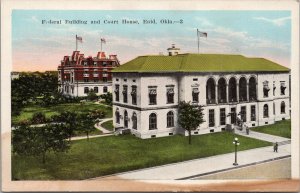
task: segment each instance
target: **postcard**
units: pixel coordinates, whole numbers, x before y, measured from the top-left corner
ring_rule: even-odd
[[[2,191],[162,191],[299,191],[299,83],[299,1],[211,1],[199,0],[177,1],[139,1],[135,0],[89,1],[62,1],[6,0],[1,3],[1,112]]]

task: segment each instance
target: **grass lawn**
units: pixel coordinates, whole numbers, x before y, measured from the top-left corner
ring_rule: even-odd
[[[274,123],[276,124],[269,125],[253,128],[251,128],[251,130],[263,133],[279,136],[289,138],[291,138],[291,120],[283,120],[285,121],[281,121]]]
[[[107,121],[101,124],[101,126],[110,131],[113,131],[114,129],[113,125],[113,121],[111,120],[109,121]]]
[[[12,155],[12,176],[13,180],[78,180],[138,169],[199,158],[232,152],[234,152],[234,145],[232,144],[235,134],[226,132],[209,134],[196,136],[192,136],[192,144],[188,145],[188,137],[177,135],[170,137],[147,139],[140,139],[130,135],[120,136],[112,136],[90,139],[89,141],[83,140],[73,141],[71,148],[68,153],[51,153],[47,155],[46,164],[43,165],[40,158]],[[240,143],[239,150],[251,149],[271,145],[271,143],[241,136],[238,136]]]
[[[15,124],[21,121],[31,119],[33,114],[36,112],[40,112],[45,113],[46,117],[46,118],[50,118],[52,115],[57,114],[57,115],[62,112],[66,111],[70,111],[74,112],[83,113],[98,109],[98,110],[102,110],[106,113],[106,117],[112,117],[112,108],[110,107],[104,106],[100,104],[96,104],[91,102],[87,102],[85,103],[69,103],[56,105],[48,107],[43,107],[36,105],[34,105],[23,108],[19,116],[12,116],[12,123]]]

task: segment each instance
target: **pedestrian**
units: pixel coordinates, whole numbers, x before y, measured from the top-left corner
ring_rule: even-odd
[[[278,152],[278,144],[277,141],[274,145],[274,152]]]
[[[246,125],[246,134],[249,135],[249,129]]]

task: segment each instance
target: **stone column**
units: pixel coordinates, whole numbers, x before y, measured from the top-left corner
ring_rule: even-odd
[[[229,101],[229,84],[226,83],[226,103],[230,102]]]
[[[237,98],[237,102],[239,102],[239,85],[240,84],[236,83],[236,89],[237,93],[236,98]]]
[[[249,83],[247,81],[246,88],[246,99],[249,103],[249,92],[250,94],[249,89]]]
[[[218,85],[216,83],[215,88],[215,103],[218,104]]]

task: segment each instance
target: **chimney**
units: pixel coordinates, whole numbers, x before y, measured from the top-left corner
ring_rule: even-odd
[[[175,44],[172,44],[171,48],[169,48],[167,49],[169,54],[169,56],[171,56],[178,55],[180,50],[180,48],[176,48]]]

